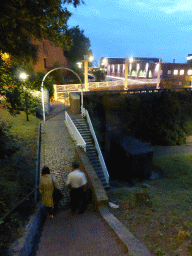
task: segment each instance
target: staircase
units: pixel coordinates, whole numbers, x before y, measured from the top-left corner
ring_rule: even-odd
[[[94,169],[104,188],[108,190],[109,186],[107,182],[100,163],[98,156],[97,151],[95,147],[93,138],[88,126],[86,119],[82,118],[83,117],[79,114],[80,115],[70,115],[71,118],[76,127],[83,138],[86,144],[86,152],[89,159]]]

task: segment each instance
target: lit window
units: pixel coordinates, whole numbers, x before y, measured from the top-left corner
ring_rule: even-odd
[[[192,70],[188,70],[188,75],[192,75]]]
[[[184,75],[184,70],[180,70],[180,75]]]
[[[149,69],[148,77],[151,78],[153,77],[152,71],[150,70]]]
[[[178,70],[174,70],[173,74],[176,75],[178,75]]]
[[[171,74],[171,70],[168,70],[167,74],[170,75]]]

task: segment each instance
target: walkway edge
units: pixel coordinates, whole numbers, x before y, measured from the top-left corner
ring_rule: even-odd
[[[99,211],[101,215],[105,221],[114,232],[121,241],[127,248],[130,253],[135,256],[150,256],[152,255],[146,247],[119,221],[114,215],[110,213],[108,207],[106,206],[99,206]]]

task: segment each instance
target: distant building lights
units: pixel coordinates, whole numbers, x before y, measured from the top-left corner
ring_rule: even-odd
[[[105,57],[102,61],[102,65],[105,66],[107,65],[107,59]]]
[[[188,62],[190,60],[192,60],[192,56],[188,56],[187,58]]]
[[[132,56],[129,60],[130,63],[133,63],[134,60]]]

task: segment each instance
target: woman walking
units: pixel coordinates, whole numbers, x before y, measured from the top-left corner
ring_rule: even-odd
[[[45,166],[42,170],[42,176],[40,180],[40,184],[39,189],[42,199],[42,203],[47,209],[49,216],[50,219],[54,218],[53,217],[53,207],[54,209],[53,195],[54,187],[58,189],[59,189],[59,186],[57,181],[55,177],[50,174],[50,170],[49,167]]]

